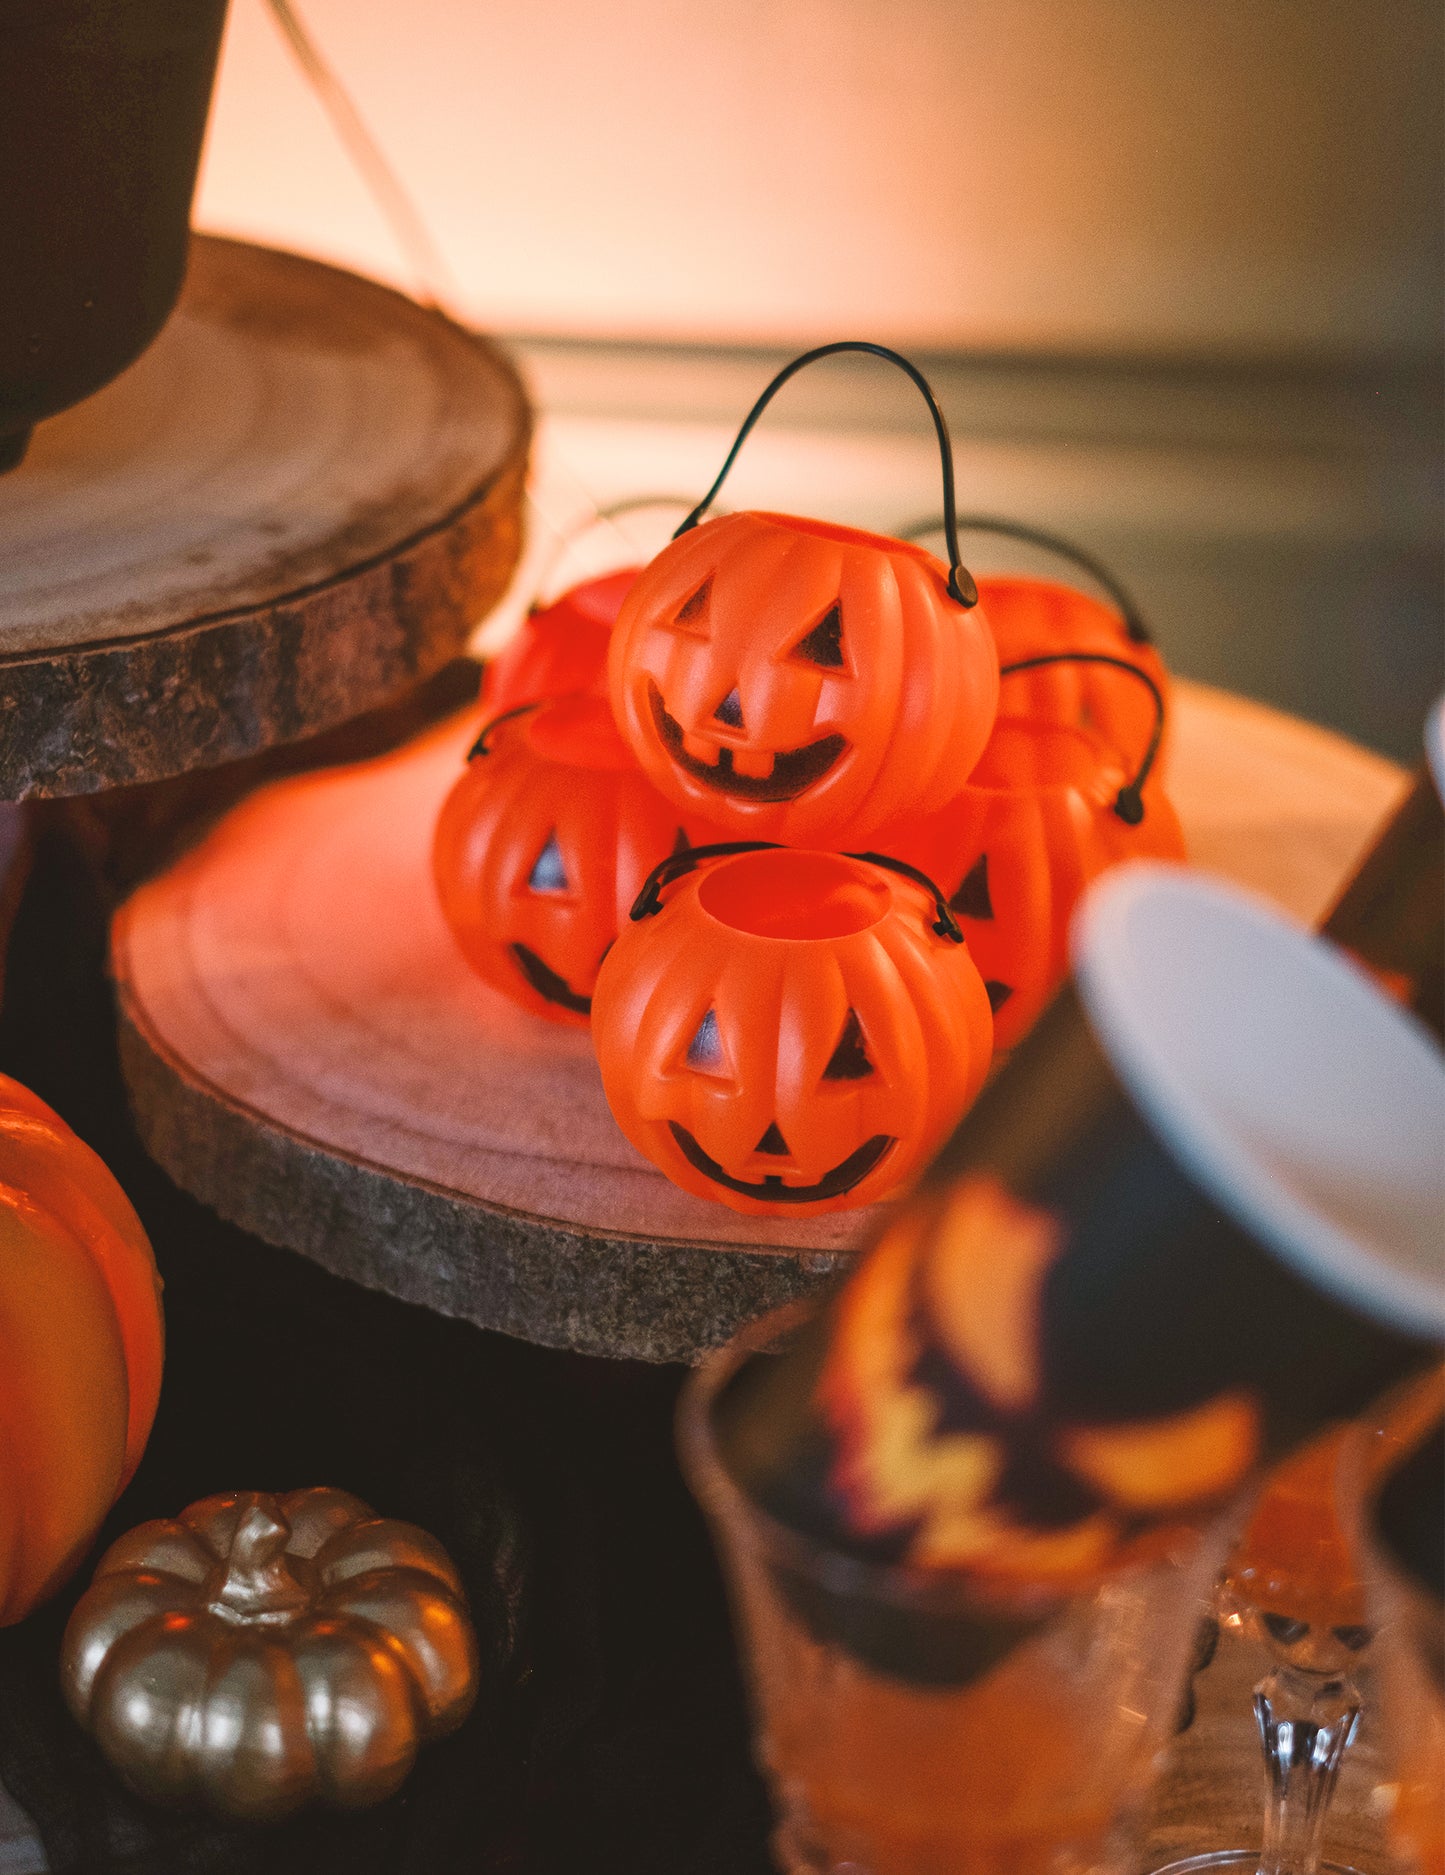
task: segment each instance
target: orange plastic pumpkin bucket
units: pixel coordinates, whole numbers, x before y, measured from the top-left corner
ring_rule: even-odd
[[[470,966],[492,988],[547,1019],[585,1026],[598,967],[649,871],[672,851],[712,839],[716,830],[673,807],[650,786],[617,733],[604,699],[580,695],[515,709],[485,729],[439,816],[433,847],[433,872],[444,917]]]
[[[986,992],[958,928],[931,883],[910,869],[871,857],[730,843],[676,857],[654,873],[599,974],[593,1009],[593,1036],[609,1105],[630,1141],[684,1189],[748,1212],[786,1216],[863,1205],[894,1190],[929,1156],[981,1087],[992,1054],[992,1020]],[[705,867],[675,887],[680,874]]]
[[[963,790],[938,814],[907,817],[879,834],[879,846],[920,866],[942,882],[987,984],[995,1015],[995,1044],[1000,1051],[1011,1048],[1034,1021],[1067,971],[1068,924],[1089,882],[1110,867],[1132,858],[1184,859],[1185,849],[1179,822],[1157,776],[1157,752],[1165,715],[1163,694],[1137,670],[1134,676],[1153,697],[1154,730],[1145,755],[1132,764],[1093,730],[1049,718],[1000,715],[982,758]],[[1058,661],[1092,654],[1058,653]],[[1007,693],[1012,674],[1006,670],[1001,688]]]
[[[995,534],[1040,548],[1080,569],[1105,597],[1098,598],[1074,585],[1021,572],[978,573],[975,581],[1002,665],[1016,674],[1000,691],[999,713],[1081,727],[1123,751],[1145,747],[1155,727],[1155,708],[1147,689],[1104,663],[1057,655],[1087,653],[1121,661],[1144,675],[1168,702],[1169,676],[1138,604],[1114,573],[1091,553],[1055,533],[1009,518],[970,514],[957,517],[958,531]],[[901,537],[921,541],[945,531],[938,518],[903,529]],[[1157,761],[1166,759],[1169,725],[1167,708]],[[1031,662],[1052,656],[1051,663]]]
[[[649,776],[670,799],[743,836],[805,844],[860,845],[883,823],[906,810],[940,808],[981,753],[997,706],[997,656],[972,583],[951,539],[948,566],[913,543],[794,515],[748,511],[698,525],[759,414],[789,376],[817,358],[855,349],[884,357],[906,371],[928,401],[939,443],[947,513],[953,506],[951,447],[944,418],[925,380],[907,360],[883,347],[848,342],[808,352],[777,375],[749,414],[713,488],[639,577],[621,608],[610,657],[610,690],[618,725]]]

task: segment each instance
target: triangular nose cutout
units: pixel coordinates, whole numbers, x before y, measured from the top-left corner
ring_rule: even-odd
[[[995,915],[991,899],[988,874],[988,855],[983,853],[964,878],[949,902],[950,909],[962,916],[980,920],[992,920]]]
[[[710,1007],[705,1013],[689,1045],[686,1056],[687,1066],[705,1073],[724,1074],[726,1065],[715,1011]]]
[[[565,893],[570,887],[555,830],[550,832],[546,843],[534,864],[528,880],[529,888],[536,892]]]
[[[757,1154],[791,1157],[790,1150],[776,1123],[772,1122],[754,1149]]]
[[[824,1080],[857,1080],[871,1076],[874,1071],[856,1012],[849,1008],[843,1031],[823,1075]]]
[[[744,728],[744,721],[739,689],[735,686],[716,708],[713,714],[715,720],[727,726],[740,730]]]

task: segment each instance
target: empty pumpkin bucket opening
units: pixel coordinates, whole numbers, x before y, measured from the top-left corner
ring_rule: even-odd
[[[862,864],[837,855],[780,848],[746,855],[719,866],[702,881],[698,900],[710,915],[732,930],[763,937],[802,940],[835,939],[861,932],[878,922],[889,908],[888,885]]]

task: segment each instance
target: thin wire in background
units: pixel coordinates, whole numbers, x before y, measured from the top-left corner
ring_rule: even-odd
[[[461,289],[415,202],[363,118],[348,89],[289,0],[265,0],[302,73],[413,274],[418,299],[464,326],[472,324],[460,314]],[[553,538],[553,551],[537,559],[543,564],[563,549],[579,525],[597,521],[612,528],[619,540],[630,546],[629,537],[572,467],[551,451],[551,471],[572,484],[584,506],[583,514],[551,514],[535,475],[529,476],[528,499],[538,519]]]
[[[458,285],[417,207],[363,119],[346,88],[288,0],[267,0],[270,10],[324,112],[412,270],[423,302],[450,314],[460,298]]]

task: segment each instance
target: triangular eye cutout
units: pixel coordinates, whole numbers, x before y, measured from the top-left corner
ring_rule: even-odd
[[[823,1080],[857,1080],[871,1076],[875,1071],[868,1054],[860,1023],[855,1011],[850,1007],[840,1038],[824,1071]]]
[[[818,623],[793,648],[791,656],[819,667],[839,669],[845,665],[842,643],[842,623],[840,607],[836,602]]]
[[[1012,996],[1014,992],[1013,986],[994,980],[985,980],[985,988],[992,1012],[996,1015]]]
[[[754,1149],[756,1153],[770,1156],[791,1157],[790,1149],[776,1122],[772,1122]]]
[[[675,616],[675,623],[685,629],[700,633],[705,632],[710,601],[712,580],[710,575],[682,605]]]
[[[965,876],[949,902],[950,909],[959,915],[979,920],[992,920],[995,916],[990,894],[988,874],[988,856],[984,852]]]
[[[715,1010],[709,1008],[703,1017],[688,1047],[685,1059],[688,1066],[699,1072],[721,1076],[726,1073],[726,1063],[721,1042]]]
[[[566,893],[569,889],[569,882],[557,839],[556,832],[553,828],[528,877],[528,887],[535,892],[552,893]]]

